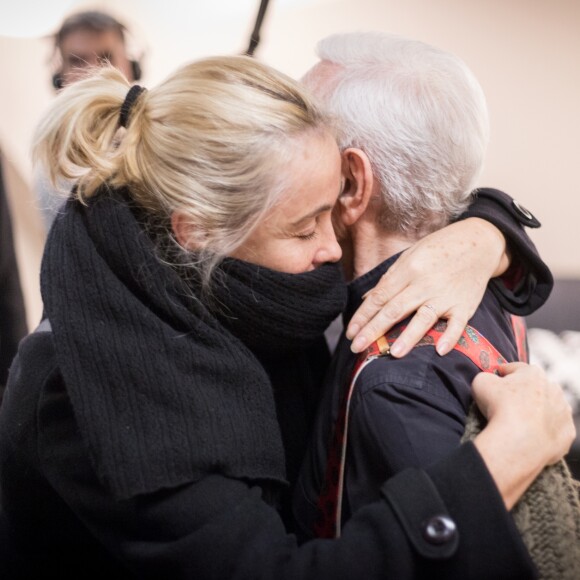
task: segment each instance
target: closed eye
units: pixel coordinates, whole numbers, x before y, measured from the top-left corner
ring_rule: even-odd
[[[302,234],[295,236],[299,239],[304,240],[310,240],[314,239],[317,235],[317,233],[318,232],[314,231],[306,234]]]

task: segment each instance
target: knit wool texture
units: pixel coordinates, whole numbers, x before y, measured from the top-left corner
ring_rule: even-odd
[[[190,482],[214,471],[231,477],[265,480],[285,484],[284,454],[270,379],[249,348],[216,320],[195,294],[198,289],[184,283],[175,270],[157,260],[153,243],[134,216],[128,191],[112,191],[105,187],[85,206],[71,199],[51,230],[43,258],[41,284],[45,313],[52,325],[57,360],[82,435],[99,479],[119,500]],[[337,274],[324,270],[301,282],[313,285],[306,295],[312,300],[322,299],[316,306],[311,304],[286,322],[296,330],[308,326],[312,307],[326,311],[327,324],[338,314],[343,304],[329,296],[345,289],[332,289]],[[246,289],[245,323],[258,329],[262,340],[268,339],[261,329],[264,317],[251,289]],[[222,291],[220,299],[235,317],[237,307],[227,305],[228,295]],[[300,300],[291,299],[294,306],[300,306]],[[311,330],[318,333],[318,321]],[[245,291],[239,284],[235,291]]]
[[[564,459],[545,468],[514,507],[511,513],[539,573],[539,577],[544,580],[577,580],[580,573],[580,483],[573,479]],[[471,440],[482,430],[486,422],[474,404],[467,417],[466,428],[462,441]]]
[[[289,275],[233,259],[226,259],[216,274],[212,294],[218,304],[214,314],[230,331],[254,351],[275,353],[281,351],[307,347],[322,336],[329,324],[329,317],[337,317],[346,306],[347,292],[342,270],[338,264],[326,264],[311,272]],[[256,309],[261,316],[256,321]]]

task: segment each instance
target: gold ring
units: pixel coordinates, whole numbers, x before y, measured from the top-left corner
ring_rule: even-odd
[[[432,311],[432,312],[437,320],[439,317],[439,316],[434,306],[430,304],[423,304],[422,307],[424,307]]]

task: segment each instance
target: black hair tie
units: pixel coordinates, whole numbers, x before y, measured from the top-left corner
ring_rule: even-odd
[[[133,85],[129,90],[121,107],[120,114],[119,123],[121,127],[127,127],[131,111],[135,103],[141,94],[147,90],[147,89],[138,85]]]

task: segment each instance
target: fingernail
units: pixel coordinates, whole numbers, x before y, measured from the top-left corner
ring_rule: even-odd
[[[354,337],[356,336],[360,329],[360,326],[357,324],[353,324],[348,327],[346,334],[346,337],[350,340]]]
[[[351,351],[354,353],[358,353],[362,351],[366,346],[367,345],[367,341],[365,337],[359,336],[352,342],[351,347]]]
[[[449,342],[445,340],[441,340],[437,343],[436,348],[436,350],[439,355],[442,356],[446,355],[449,351]]]
[[[390,350],[390,354],[396,357],[400,356],[403,353],[405,346],[404,342],[400,341],[396,341],[391,347]]]

